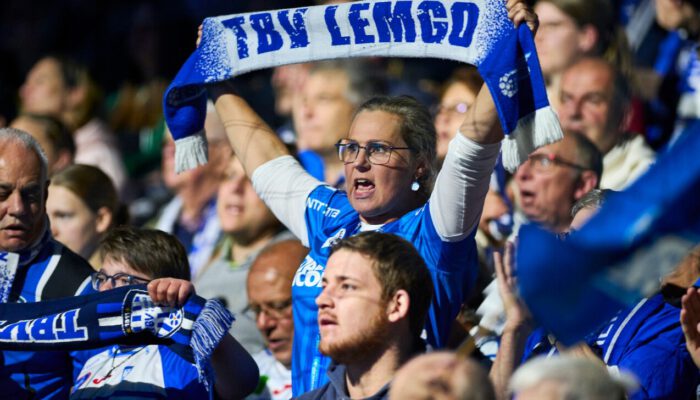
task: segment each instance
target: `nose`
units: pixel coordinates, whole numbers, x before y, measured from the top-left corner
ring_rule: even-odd
[[[357,156],[353,163],[354,166],[360,168],[365,168],[369,167],[370,163],[368,157],[367,149],[365,148],[359,148],[358,151]]]
[[[332,306],[332,296],[330,295],[330,291],[329,286],[325,286],[327,287],[324,287],[321,293],[317,296],[316,300],[316,304],[319,309],[324,309],[328,308]]]
[[[530,161],[526,160],[517,170],[515,176],[516,182],[524,181],[528,180],[532,177],[532,173]]]
[[[14,217],[18,217],[23,216],[26,212],[27,208],[25,204],[25,200],[22,196],[19,190],[15,190],[10,196],[8,200],[8,213]]]
[[[261,311],[256,318],[256,323],[259,330],[264,332],[269,331],[275,328],[277,322],[278,321],[274,318],[269,317],[265,311]]]

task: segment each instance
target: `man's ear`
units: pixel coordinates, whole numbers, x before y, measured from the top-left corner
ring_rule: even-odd
[[[389,302],[387,310],[387,317],[388,321],[393,323],[408,317],[408,315],[410,304],[410,299],[407,291],[400,289],[394,294],[392,298]]]
[[[578,180],[576,187],[574,191],[574,200],[578,200],[590,191],[598,187],[599,182],[599,178],[595,172],[591,170],[584,170],[581,174]]]

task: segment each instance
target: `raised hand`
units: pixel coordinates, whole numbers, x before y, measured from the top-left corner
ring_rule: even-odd
[[[691,286],[682,298],[682,309],[680,315],[680,321],[685,336],[687,348],[696,366],[700,367],[700,289]]]
[[[539,24],[537,15],[526,3],[521,0],[507,0],[506,7],[508,11],[508,16],[513,22],[515,27],[518,27],[522,22],[526,23],[533,34],[536,34]]]
[[[147,286],[150,298],[157,304],[173,307],[183,306],[189,296],[196,292],[192,283],[186,280],[171,278],[161,278],[151,281]]]
[[[532,319],[529,311],[526,306],[516,294],[517,281],[514,264],[514,253],[515,245],[511,242],[507,242],[505,248],[503,256],[499,253],[494,253],[494,263],[498,287],[500,296],[503,302],[506,315],[506,328],[513,328],[530,325]]]

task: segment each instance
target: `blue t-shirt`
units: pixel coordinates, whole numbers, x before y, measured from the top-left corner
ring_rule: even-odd
[[[321,279],[332,245],[338,240],[359,233],[361,226],[359,214],[353,209],[345,193],[326,186],[319,186],[308,196],[305,216],[310,252],[300,266],[293,281],[292,292],[293,297],[294,335],[292,359],[292,378],[294,397],[320,387],[327,381],[326,371],[331,360],[318,351],[320,336],[317,321],[318,310],[315,300],[321,291]],[[435,295],[430,308],[426,328],[428,344],[438,349],[445,345],[452,323],[459,310],[465,296],[473,287],[478,270],[474,231],[461,241],[447,242],[442,240],[434,227],[428,204],[408,213],[399,219],[381,226],[380,231],[395,234],[411,242],[423,258],[433,279]]]
[[[198,373],[195,365],[187,361],[165,345],[151,345],[132,347],[114,345],[110,347],[76,352],[75,357],[82,362],[83,366],[75,376],[74,386],[70,398],[78,399],[141,398],[196,399],[209,399],[209,393],[203,384],[198,381]]]

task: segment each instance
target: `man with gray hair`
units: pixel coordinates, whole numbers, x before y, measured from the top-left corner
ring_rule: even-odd
[[[622,379],[614,378],[606,369],[602,362],[571,356],[562,355],[558,357],[548,358],[536,358],[525,364],[515,372],[509,386],[512,394],[520,400],[540,399],[563,400],[567,399],[586,400],[622,400],[626,398],[626,387],[631,386],[633,381],[626,382]]]
[[[52,238],[45,207],[48,185],[46,156],[37,141],[26,132],[12,128],[2,128],[0,132],[0,302],[36,302],[78,295],[90,291],[90,276],[92,269],[87,262]],[[29,352],[1,351],[0,356],[0,398],[39,398],[44,399],[67,398],[72,382],[72,360],[67,352]],[[52,327],[32,327],[16,334],[18,338],[23,335],[34,341],[34,334],[49,334]]]
[[[358,106],[372,96],[384,94],[385,90],[384,80],[374,73],[367,61],[355,59],[322,61],[314,64],[300,93],[294,102],[292,113],[300,160],[305,169],[315,177],[334,186],[343,186],[343,163],[339,160],[335,145],[350,129],[351,122]]]

